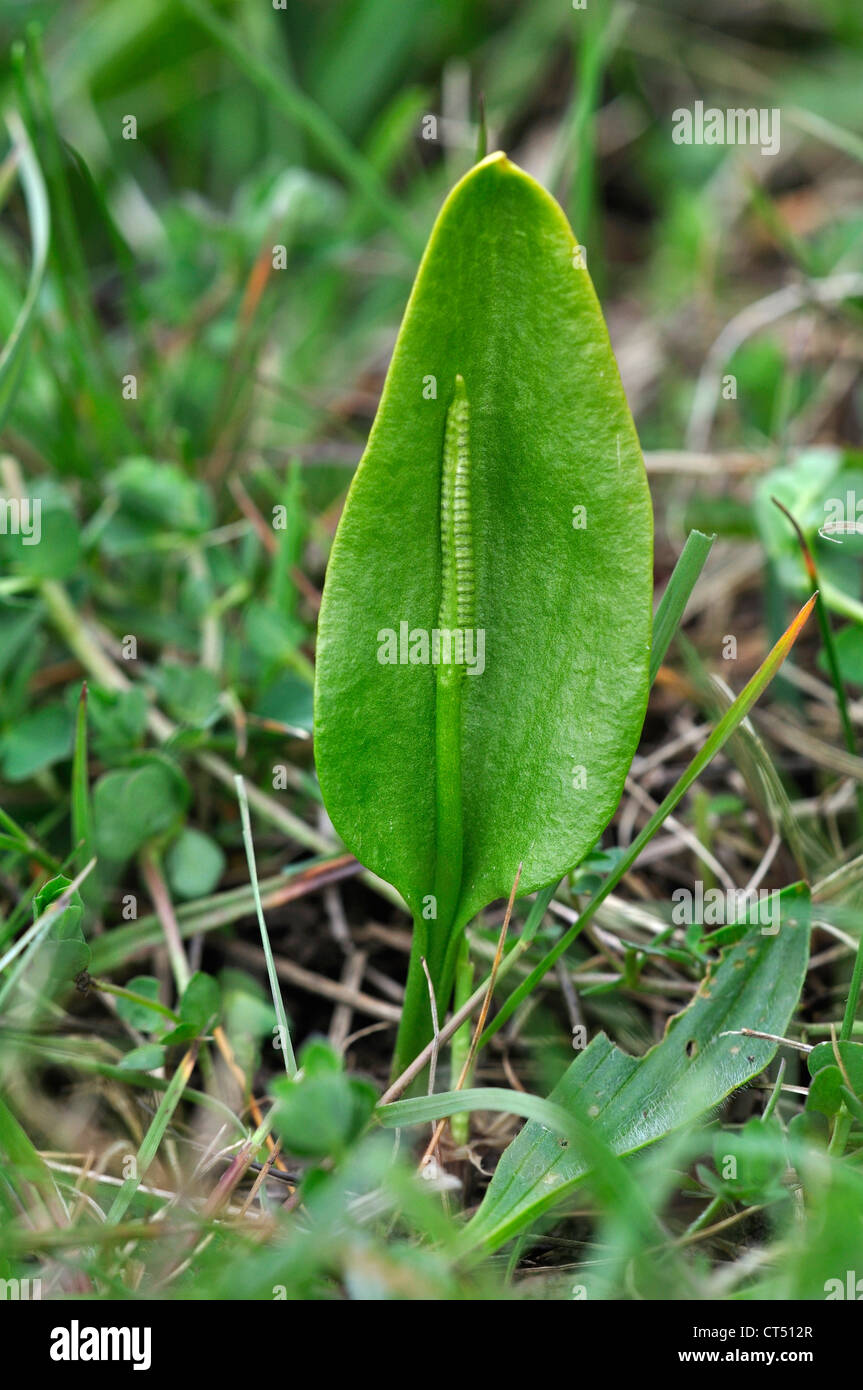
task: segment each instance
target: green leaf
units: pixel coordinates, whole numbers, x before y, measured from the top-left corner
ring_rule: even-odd
[[[292,673],[286,673],[280,677],[262,693],[253,712],[260,718],[274,721],[303,730],[311,731],[313,726],[312,691],[308,684]]]
[[[791,1117],[788,1123],[788,1130],[789,1138],[798,1142],[803,1146],[814,1145],[826,1148],[830,1138],[830,1125],[828,1119],[817,1111],[804,1109]]]
[[[714,1136],[713,1153],[716,1174],[701,1173],[708,1187],[732,1201],[742,1201],[750,1204],[775,1199],[783,1194],[781,1181],[788,1162],[782,1126],[774,1116],[767,1123],[757,1116],[751,1118],[738,1132],[723,1128]]]
[[[806,1110],[815,1111],[828,1117],[833,1117],[838,1113],[842,1103],[843,1078],[839,1067],[834,1064],[822,1067],[813,1077],[806,1100]]]
[[[27,979],[33,991],[42,996],[50,996],[59,988],[70,985],[76,976],[87,970],[90,962],[90,951],[85,939],[82,927],[83,905],[80,894],[74,890],[68,904],[51,923],[43,939],[36,948],[33,964],[28,967]],[[72,881],[61,873],[45,883],[33,899],[34,922],[38,922],[69,888]]]
[[[178,722],[200,728],[204,728],[213,722],[218,715],[220,691],[218,682],[213,672],[202,667],[192,667],[166,663],[153,671],[153,680],[169,712]]]
[[[858,1096],[863,1097],[863,1044],[839,1040],[834,1045],[832,1041],[826,1041],[815,1046],[807,1057],[808,1068],[813,1078],[824,1069],[831,1066],[838,1067],[837,1054],[841,1060],[841,1065],[853,1091]]]
[[[265,662],[275,665],[279,665],[290,658],[306,635],[302,624],[294,617],[277,609],[273,605],[252,600],[245,608],[245,634],[250,647]]]
[[[599,1033],[570,1067],[550,1095],[551,1101],[592,1123],[616,1155],[630,1154],[694,1120],[764,1069],[776,1052],[775,1042],[736,1033],[742,1029],[782,1035],[800,995],[808,957],[810,902],[807,886],[798,883],[781,892],[779,933],[773,936],[755,930],[727,951],[703,981],[692,1004],[669,1022],[664,1039],[639,1059],[625,1054]],[[532,1120],[503,1154],[483,1203],[465,1231],[469,1245],[496,1249],[570,1192],[585,1178],[589,1168],[576,1148],[562,1147],[559,1139]]]
[[[147,1072],[155,1070],[164,1065],[165,1059],[165,1048],[158,1043],[149,1043],[133,1049],[126,1053],[118,1064],[120,1070]]]
[[[288,1151],[298,1156],[311,1158],[338,1157],[364,1129],[371,1115],[378,1094],[370,1083],[345,1075],[340,1057],[324,1042],[313,1040],[304,1047],[300,1060],[302,1070],[296,1078],[279,1078],[271,1087],[276,1099],[272,1124]]]
[[[21,654],[32,647],[33,638],[40,621],[40,612],[35,604],[25,607],[15,607],[0,602],[0,676],[16,668]]]
[[[56,940],[48,939],[43,943],[38,960],[37,971],[45,971],[44,977],[38,974],[38,988],[41,995],[52,993],[61,986],[71,984],[88,966],[90,958],[89,948],[83,938],[75,938]],[[36,977],[35,973],[31,983]]]
[[[180,1005],[180,1024],[162,1037],[161,1042],[166,1045],[185,1042],[209,1032],[220,1012],[221,1002],[218,984],[212,977],[203,972],[196,972],[191,977],[184,991]]]
[[[853,1117],[859,1121],[863,1121],[863,1104],[853,1091],[843,1084],[841,1088],[841,1095],[847,1109]]]
[[[196,972],[191,977],[183,993],[180,1008],[181,1022],[193,1025],[201,1029],[205,1028],[219,1012],[220,1004],[219,988],[215,979],[203,972]]]
[[[863,629],[853,624],[848,624],[833,636],[841,676],[844,681],[858,685],[863,685]],[[819,667],[829,674],[829,665],[825,654],[822,650],[818,658]]]
[[[72,750],[73,736],[73,722],[68,710],[61,703],[52,703],[26,715],[6,730],[0,744],[3,774],[9,782],[21,782],[70,755]]]
[[[213,522],[213,505],[207,490],[199,480],[189,477],[175,464],[155,461],[149,458],[139,457],[125,460],[109,478],[109,488],[117,494],[121,507],[139,519],[146,519],[168,531],[193,533],[205,530]]]
[[[178,897],[189,899],[202,897],[212,892],[220,881],[225,865],[225,856],[220,846],[209,836],[193,828],[186,828],[171,846],[165,858],[165,865],[170,886]]]
[[[772,470],[761,479],[755,491],[754,512],[763,543],[781,584],[789,592],[799,594],[810,592],[811,584],[796,536],[772,500],[774,496],[789,509],[816,553],[821,597],[829,609],[853,619],[858,625],[863,623],[863,606],[858,597],[860,589],[859,544],[848,536],[818,541],[818,532],[830,522],[837,510],[845,514],[846,494],[863,495],[863,476],[858,469],[847,466],[853,457],[832,446],[818,445],[803,451],[791,462]]]
[[[521,862],[520,894],[532,892],[573,868],[601,834],[617,804],[641,727],[647,700],[652,598],[652,517],[643,461],[596,296],[563,213],[545,191],[498,152],[477,165],[452,191],[435,225],[404,319],[369,443],[354,479],[332,550],[319,622],[315,716],[316,759],[325,803],[338,833],[359,859],[399,890],[415,915],[414,951],[402,1051],[428,1034],[420,954],[428,958],[441,1012],[446,1005],[460,930],[478,910],[510,890]],[[466,660],[433,660],[433,631],[466,631]]]
[[[80,537],[77,522],[68,500],[49,480],[40,486],[31,500],[27,529],[16,535],[0,535],[0,557],[3,567],[36,580],[62,580],[74,574],[79,568],[81,561]]]
[[[119,692],[88,686],[88,718],[92,725],[95,750],[103,761],[113,763],[126,756],[142,742],[146,727],[148,706],[146,694],[140,686]]]
[[[164,1017],[160,1008],[149,1008],[146,1004],[119,995],[114,998],[117,1015],[138,1032],[151,1032],[161,1025]],[[160,982],[153,976],[138,976],[128,981],[124,987],[130,994],[138,995],[144,1000],[152,1000],[154,1004],[159,1005]]]
[[[79,893],[76,891],[71,894],[69,903],[49,928],[48,939],[59,940],[71,939],[81,935],[81,922],[83,906]],[[47,911],[69,888],[72,882],[67,876],[60,874],[47,881],[34,896],[33,902],[34,920],[38,921]]]
[[[138,759],[134,766],[109,772],[103,775],[96,784],[93,796],[93,810],[96,844],[99,854],[112,861],[123,862],[153,838],[166,832],[174,826],[188,805],[188,787],[181,773],[167,760],[155,755],[145,755]]]

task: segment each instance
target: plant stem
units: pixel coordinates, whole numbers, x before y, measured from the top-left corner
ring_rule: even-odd
[[[178,997],[181,997],[189,981],[191,974],[169,892],[154,852],[143,852],[140,861],[142,874],[162,929],[170,960]]]
[[[456,968],[454,1006],[456,1010],[460,1009],[471,995],[474,981],[474,971],[470,956],[469,943],[466,934],[461,941]],[[451,1073],[454,1078],[459,1077],[470,1056],[471,1044],[471,1030],[467,1021],[453,1036],[451,1047]],[[460,1146],[467,1144],[469,1137],[470,1116],[468,1112],[460,1112],[450,1118],[450,1126],[453,1142]],[[470,1086],[470,1069],[467,1070],[464,1082],[465,1088]]]

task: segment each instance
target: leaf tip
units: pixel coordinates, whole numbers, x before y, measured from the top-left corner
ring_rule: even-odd
[[[817,589],[810,597],[794,619],[776,645],[777,649],[781,648],[787,654],[796,641],[802,629],[809,617],[819,597],[819,593]]]

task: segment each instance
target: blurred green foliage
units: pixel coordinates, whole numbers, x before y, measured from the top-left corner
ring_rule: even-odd
[[[271,1000],[248,971],[195,972],[167,1010],[164,984],[123,956],[116,1006],[126,1052],[81,1019],[73,980],[89,963],[88,947],[121,926],[146,864],[163,870],[184,933],[231,932],[244,867],[232,788],[212,762],[223,757],[271,796],[267,866],[279,885],[288,856],[322,847],[309,737],[315,603],[339,506],[362,448],[418,255],[444,193],[475,157],[479,93],[484,95],[490,139],[550,185],[584,234],[645,450],[682,450],[709,347],[733,317],[788,283],[862,273],[863,11],[849,0],[803,0],[763,8],[667,0],[652,6],[614,6],[607,26],[588,26],[566,2],[343,0],[286,6],[194,0],[0,0],[2,109],[19,114],[29,145],[10,126],[0,169],[0,340],[26,317],[16,363],[2,366],[0,498],[39,501],[41,541],[0,533],[0,951],[12,950],[81,866],[79,832],[90,823],[100,862],[46,936],[2,968],[9,995],[0,1033],[0,1123],[0,1277],[25,1276],[39,1261],[62,1282],[73,1265],[101,1297],[127,1297],[112,1244],[73,1234],[60,1261],[39,1250],[22,1210],[63,1199],[89,1221],[72,1176],[47,1167],[34,1146],[54,1151],[81,1077],[123,1089],[122,1125],[144,1126],[189,1046],[203,1059],[184,1113],[169,1131],[170,1175],[192,1150],[194,1116],[215,1114],[233,1142],[248,1129],[212,1092],[212,1031],[222,1027],[250,1095],[275,1070]],[[632,1161],[628,1186],[611,1165],[588,1188],[595,1219],[563,1211],[535,1275],[516,1269],[521,1248],[472,1269],[459,1261],[458,1223],[386,1136],[361,1129],[372,1093],[317,1045],[280,1121],[286,1138],[306,1136],[302,1223],[263,1187],[269,1239],[238,1223],[209,1225],[210,1240],[168,1286],[158,1241],[134,1246],[136,1290],[174,1298],[571,1298],[574,1283],[610,1298],[824,1298],[825,1282],[862,1268],[861,1085],[848,1041],[840,1060],[816,1049],[808,1108],[784,1093],[769,1125],[736,1111]],[[768,621],[789,595],[809,592],[796,541],[768,498],[780,495],[813,542],[843,628],[836,641],[843,678],[863,685],[859,548],[818,539],[826,498],[862,488],[860,371],[837,383],[834,370],[858,351],[862,294],[848,290],[816,318],[825,339],[809,344],[779,318],[744,336],[720,367],[736,381],[709,421],[709,446],[770,458],[771,474],[744,494],[717,468],[670,496],[657,487],[661,534],[678,544],[687,521],[762,546]],[[773,162],[734,147],[674,145],[671,112],[694,103],[782,109],[782,151]],[[654,1017],[633,995],[639,970],[657,957],[693,989],[708,940],[682,951],[658,937],[652,953],[628,951],[627,980],[589,995],[590,1019],[639,1052],[651,1043]],[[540,1009],[524,1031],[542,1081],[555,1082],[572,1056],[564,1032]],[[741,1219],[718,1237],[696,1228],[680,1248],[647,1220],[682,1231],[717,1199]],[[73,776],[78,698],[87,679],[84,815]],[[860,937],[859,897],[855,877],[824,913]],[[155,1187],[137,1192],[128,1219],[143,1222],[165,1206]],[[609,846],[583,865],[573,890],[588,891],[615,851]],[[40,268],[40,180],[51,216],[50,252]],[[844,1160],[827,1149],[838,1106],[847,1119]],[[826,875],[848,856],[818,842],[818,871]],[[716,797],[712,815],[738,818],[741,804]],[[102,1132],[127,1136],[106,1104]],[[104,1214],[115,1188],[89,1187]],[[595,948],[578,941],[571,958],[582,965]],[[494,933],[480,923],[475,939],[493,950]],[[768,781],[754,735],[747,754]],[[305,1104],[320,1127],[312,1145]]]

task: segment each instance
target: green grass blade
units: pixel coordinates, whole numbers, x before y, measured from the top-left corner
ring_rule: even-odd
[[[693,529],[689,534],[658,606],[654,619],[650,669],[650,681],[652,685],[684,613],[687,602],[705,564],[715,539],[715,535],[708,535]]]
[[[34,1195],[43,1202],[53,1224],[61,1226],[68,1223],[64,1204],[52,1174],[22,1126],[0,1096],[0,1157],[8,1167],[4,1175],[11,1183],[23,1201]]]
[[[243,778],[238,775],[235,779],[241,815],[242,829],[257,915],[266,962],[270,988],[279,1028],[286,1073],[290,1079],[296,1076],[297,1066],[274,959],[264,916],[257,873],[247,797]]]
[[[122,1220],[139,1186],[156,1155],[168,1126],[181,1099],[195,1064],[197,1049],[196,1042],[182,1059],[160,1101],[155,1114],[137,1152],[134,1176],[130,1176],[119,1190],[106,1217],[107,1225],[115,1224]]]
[[[386,1129],[435,1121],[458,1113],[480,1110],[507,1113],[534,1120],[564,1137],[574,1137],[575,1126],[571,1116],[564,1107],[536,1095],[504,1088],[487,1087],[451,1091],[397,1101],[377,1107],[375,1116]]]

